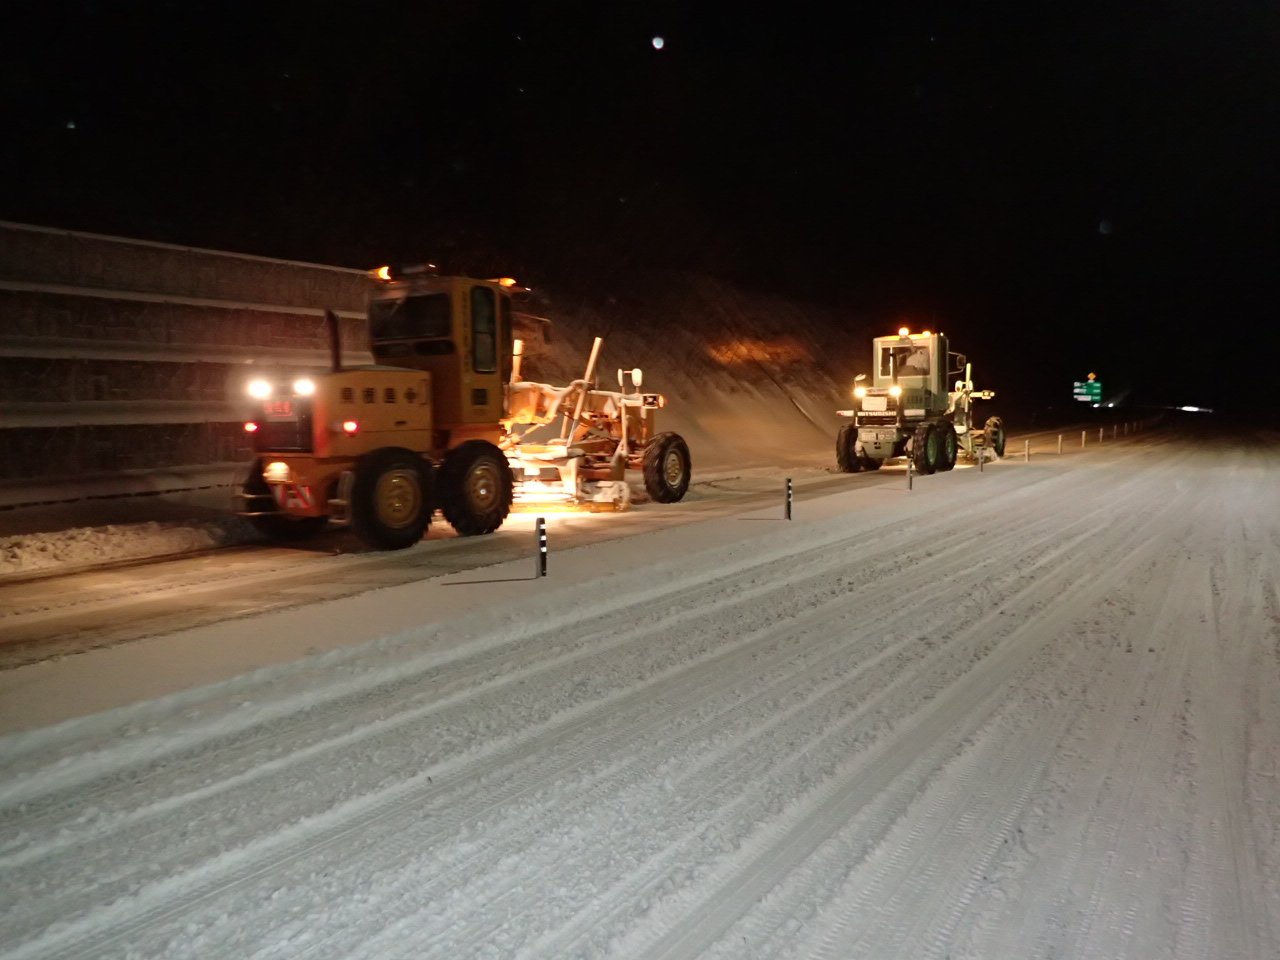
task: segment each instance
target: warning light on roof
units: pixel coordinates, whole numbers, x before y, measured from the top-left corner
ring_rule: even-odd
[[[905,337],[909,335],[909,330],[906,326],[899,328],[898,333],[899,337]]]
[[[384,265],[377,268],[373,271],[376,278],[385,281],[390,281],[392,277],[391,267],[388,265]]]

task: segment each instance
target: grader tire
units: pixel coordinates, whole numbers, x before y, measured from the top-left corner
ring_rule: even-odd
[[[996,458],[1003,458],[1005,453],[1006,437],[1002,419],[996,415],[987,419],[984,426],[984,445],[995,454]]]
[[[483,440],[468,440],[447,453],[440,468],[440,503],[445,517],[461,536],[483,535],[497,530],[509,515],[514,496],[514,478],[506,457],[495,445]]]
[[[421,540],[429,525],[433,509],[433,495],[430,466],[417,454],[404,448],[388,447],[371,452],[356,465],[350,505],[351,527],[357,538],[370,547],[382,550],[406,549]]]
[[[938,434],[932,423],[922,423],[917,427],[913,436],[911,454],[912,464],[917,473],[921,475],[931,475],[938,469],[939,447],[939,441]]]
[[[943,420],[936,425],[939,440],[939,457],[937,469],[939,473],[952,470],[957,462],[958,452],[958,440],[954,426],[951,422]]]
[[[863,469],[864,465],[863,461],[856,452],[857,429],[855,424],[844,424],[839,430],[836,443],[836,459],[839,470],[846,473],[855,473]]]
[[[655,435],[644,448],[642,466],[643,477],[647,492],[654,502],[667,503],[678,502],[686,495],[691,479],[691,458],[687,444],[679,434],[669,432]]]

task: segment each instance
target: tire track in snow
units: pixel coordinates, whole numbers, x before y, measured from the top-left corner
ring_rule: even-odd
[[[937,562],[943,563],[947,562],[947,557],[941,557]],[[961,543],[958,545],[966,545],[965,541],[961,540]],[[829,561],[823,561],[823,563],[829,564]],[[412,802],[416,804],[416,800]]]
[[[699,878],[700,890],[713,883],[716,896],[698,894],[699,905],[680,904],[678,920],[664,930],[661,920],[654,920],[660,931],[626,939],[623,948],[628,956],[693,956],[710,945],[751,901],[754,896],[785,874],[824,839],[824,832],[834,831],[834,825],[857,811],[880,787],[886,788],[910,760],[899,761],[893,754],[873,752],[869,765],[878,772],[883,768],[893,772],[825,788],[820,792],[833,795],[822,801],[805,800],[801,824],[786,821],[769,826],[770,840],[756,840],[747,846],[754,848],[764,846],[743,869],[732,870],[722,865],[714,878]],[[900,751],[902,756],[910,757],[929,752],[926,743],[941,738],[942,730],[950,731],[950,720],[925,725],[930,732],[929,740],[921,739],[918,726],[907,733],[901,741],[894,741],[895,750],[904,741],[917,749]],[[538,945],[548,955],[560,955],[578,948],[580,944],[562,939]],[[956,688],[965,689],[979,682],[968,672],[937,698],[952,697]],[[635,889],[611,891],[608,900],[617,904],[633,900],[639,895]],[[1025,652],[1010,653],[1008,659],[1020,662]],[[1143,551],[1150,549],[1146,543],[1138,542],[1135,549]],[[935,717],[937,712],[932,702],[926,712]],[[749,850],[736,859],[751,855]],[[985,695],[994,696],[994,688]]]
[[[734,890],[744,882],[763,891],[797,860],[797,849],[815,848],[823,842],[822,827],[812,823],[829,824],[833,833],[839,823],[856,812],[859,804],[849,799],[863,792],[872,797],[880,784],[887,790],[890,779],[902,773],[907,761],[898,761],[895,756],[929,755],[932,740],[947,740],[966,725],[942,712],[942,705],[952,702],[970,688],[989,683],[983,702],[996,695],[996,686],[1010,679],[1003,671],[1029,654],[1015,646],[1005,636],[999,649],[1005,656],[987,663],[987,669],[968,674],[925,710],[929,717],[894,745],[894,753],[879,757],[871,765],[878,776],[868,776],[868,770],[862,770],[862,778],[845,786],[845,793],[831,801],[837,812],[833,816],[829,809],[812,810],[779,841],[758,854],[747,877],[729,872],[713,896],[702,896],[699,909],[685,909],[682,920],[670,928],[643,956],[693,956],[725,932],[717,928],[730,918],[713,919],[715,913],[746,909],[741,897]],[[1151,550],[1144,523],[1142,530],[1126,532],[1126,563],[1132,564]],[[1096,573],[1084,583],[1069,584],[1057,597],[1058,605],[1070,613],[1068,599],[1088,586],[1096,590],[1105,576]],[[977,708],[969,713],[970,721],[983,713]]]
[[[945,556],[940,556],[934,563],[944,564],[949,562],[949,558]],[[961,541],[957,541],[959,546],[963,546],[965,544]],[[113,837],[112,840],[118,839],[118,837]],[[92,858],[87,858],[91,861],[92,861]],[[822,561],[826,563],[830,561]]]
[[[1062,798],[1075,798],[1074,807],[1085,810],[1078,831],[1052,833],[1042,841],[1030,873],[1018,882],[1044,889],[1051,886],[1059,893],[1043,899],[1036,918],[1006,930],[994,928],[974,955],[1049,956],[1088,956],[1091,948],[1112,955],[1136,937],[1141,919],[1159,915],[1147,890],[1133,880],[1133,869],[1143,861],[1143,846],[1153,835],[1146,827],[1146,816],[1156,816],[1160,830],[1180,815],[1162,811],[1137,789],[1151,768],[1157,746],[1163,759],[1171,758],[1174,746],[1164,732],[1189,645],[1162,641],[1177,605],[1169,600],[1185,596],[1196,587],[1196,566],[1171,549],[1142,573],[1134,600],[1130,603],[1122,590],[1107,598],[1124,616],[1116,635],[1128,641],[1106,662],[1098,680],[1103,708],[1083,713],[1075,738],[1082,746],[1083,769],[1071,774],[1074,763],[1068,753],[1067,782],[1057,784]],[[1208,511],[1204,499],[1196,499],[1182,520],[1189,531],[1197,528]],[[1157,689],[1131,688],[1123,680],[1136,668]],[[1143,662],[1152,654],[1157,658],[1155,670]],[[1087,808],[1079,804],[1084,797],[1092,798]],[[1113,671],[1121,679],[1107,682]],[[1141,713],[1133,716],[1135,700]]]

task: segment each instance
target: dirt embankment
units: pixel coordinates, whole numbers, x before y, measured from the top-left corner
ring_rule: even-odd
[[[642,367],[645,389],[665,394],[668,406],[660,413],[659,430],[677,430],[688,439],[696,464],[708,467],[751,465],[824,456],[830,453],[839,421],[834,411],[847,405],[853,375],[864,367],[873,331],[868,323],[826,309],[751,295],[711,278],[666,275],[643,286],[596,299],[549,292],[535,308],[553,319],[550,343],[527,359],[525,375],[548,382],[563,382],[582,375],[594,336],[604,337],[597,381],[607,390],[615,382],[617,368]]]

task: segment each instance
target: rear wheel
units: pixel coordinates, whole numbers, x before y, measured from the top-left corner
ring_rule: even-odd
[[[956,464],[958,453],[958,441],[954,426],[951,422],[943,420],[936,425],[936,430],[939,440],[939,457],[937,469],[939,473],[952,470]]]
[[[923,423],[916,427],[913,437],[911,455],[912,463],[917,473],[924,475],[931,475],[938,469],[939,453],[939,436],[933,425],[929,423]]]
[[[440,493],[441,507],[445,517],[460,535],[467,536],[487,534],[499,528],[510,512],[514,494],[514,479],[507,458],[495,445],[483,440],[469,440],[447,453],[440,470]]]
[[[384,550],[404,549],[418,542],[428,529],[432,512],[431,468],[418,454],[403,448],[388,447],[370,453],[357,464],[352,489],[350,509],[352,531],[365,545]]]
[[[987,419],[984,426],[984,446],[992,451],[997,458],[1004,458],[1006,439],[1002,419],[994,416]]]
[[[843,424],[838,433],[836,444],[836,459],[838,468],[843,472],[851,473],[860,471],[863,467],[863,462],[856,452],[857,431],[856,424]]]
[[[667,503],[677,502],[683,498],[691,482],[691,459],[687,444],[679,434],[669,432],[655,435],[644,448],[642,468],[645,486],[650,497],[656,502]]]

